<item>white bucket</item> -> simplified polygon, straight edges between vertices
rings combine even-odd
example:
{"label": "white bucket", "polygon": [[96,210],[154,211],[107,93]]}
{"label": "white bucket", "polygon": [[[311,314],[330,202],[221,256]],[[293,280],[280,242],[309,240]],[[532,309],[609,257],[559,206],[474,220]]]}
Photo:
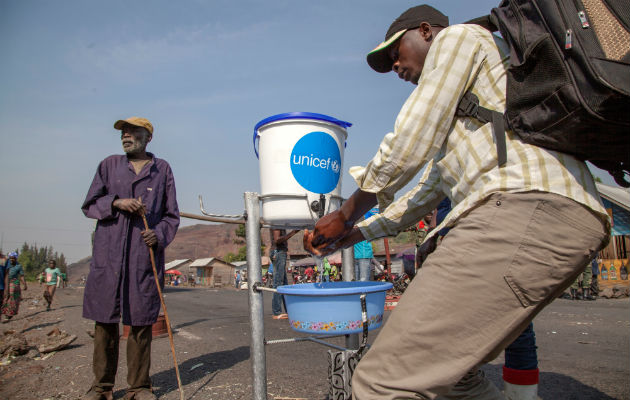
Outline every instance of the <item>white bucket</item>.
{"label": "white bucket", "polygon": [[262,217],[265,223],[274,226],[300,228],[313,227],[319,216],[320,197],[324,194],[325,204],[323,213],[326,214],[339,208],[342,200],[341,191],[343,156],[347,135],[346,128],[353,124],[326,115],[302,112],[295,112],[272,116],[259,122],[254,129],[254,149],[259,159],[262,208]]}

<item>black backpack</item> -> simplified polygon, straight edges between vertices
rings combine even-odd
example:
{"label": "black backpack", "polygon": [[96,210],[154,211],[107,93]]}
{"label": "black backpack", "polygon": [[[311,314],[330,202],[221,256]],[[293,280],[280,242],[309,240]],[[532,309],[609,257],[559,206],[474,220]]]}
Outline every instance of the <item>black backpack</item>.
{"label": "black backpack", "polygon": [[460,103],[457,115],[472,116],[484,122],[492,122],[500,166],[506,161],[504,126],[518,134],[523,142],[570,154],[609,171],[619,185],[630,187],[624,176],[630,172],[630,0],[502,0],[498,7],[492,9],[491,14],[468,22],[481,25],[492,31],[499,31],[510,47],[511,58],[507,76],[506,112],[502,114],[479,106],[478,99],[470,92],[465,94]]}

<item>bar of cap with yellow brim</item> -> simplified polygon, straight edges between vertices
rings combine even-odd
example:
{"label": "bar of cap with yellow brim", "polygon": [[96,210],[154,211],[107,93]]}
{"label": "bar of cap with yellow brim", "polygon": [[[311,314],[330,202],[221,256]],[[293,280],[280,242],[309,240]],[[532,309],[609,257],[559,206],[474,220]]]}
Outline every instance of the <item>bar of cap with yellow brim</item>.
{"label": "bar of cap with yellow brim", "polygon": [[448,17],[429,5],[420,5],[411,8],[400,15],[390,26],[385,36],[385,40],[374,49],[367,54],[367,61],[371,68],[378,72],[385,73],[392,70],[393,61],[390,57],[387,50],[389,46],[398,40],[408,30],[418,28],[422,22],[427,22],[432,26],[449,27],[449,21]]}
{"label": "bar of cap with yellow brim", "polygon": [[152,135],[153,133],[153,126],[148,119],[139,117],[131,117],[124,120],[119,120],[114,123],[114,128],[118,130],[122,130],[123,126],[126,124],[128,124],[144,128]]}

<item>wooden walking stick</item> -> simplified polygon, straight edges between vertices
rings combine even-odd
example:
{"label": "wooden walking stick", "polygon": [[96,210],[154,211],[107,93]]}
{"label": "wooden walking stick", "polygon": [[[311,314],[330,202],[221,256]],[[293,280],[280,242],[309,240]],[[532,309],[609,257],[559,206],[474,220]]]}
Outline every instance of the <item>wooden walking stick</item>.
{"label": "wooden walking stick", "polygon": [[[184,394],[180,377],[174,345],[173,336],[166,306],[160,285],[158,276],[153,248],[149,247],[150,256],[154,277],[159,295],[162,308],[163,308],[169,337],[171,350],[173,358],[177,381],[180,394],[180,400],[184,400]],[[148,223],[145,215],[144,206],[139,212],[143,220],[145,230],[149,230]],[[138,200],[141,202],[141,196]]]}

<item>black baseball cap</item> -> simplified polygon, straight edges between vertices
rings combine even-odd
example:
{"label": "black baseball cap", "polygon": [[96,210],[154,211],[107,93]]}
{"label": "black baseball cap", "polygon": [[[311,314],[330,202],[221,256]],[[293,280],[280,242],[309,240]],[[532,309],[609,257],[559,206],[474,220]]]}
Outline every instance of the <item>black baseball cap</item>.
{"label": "black baseball cap", "polygon": [[422,22],[426,22],[433,26],[445,27],[449,26],[449,21],[448,17],[429,5],[420,5],[411,8],[401,14],[390,26],[385,36],[385,40],[374,49],[367,54],[367,61],[371,68],[378,72],[384,73],[391,71],[393,63],[387,52],[387,48],[404,34],[408,30],[418,28]]}

